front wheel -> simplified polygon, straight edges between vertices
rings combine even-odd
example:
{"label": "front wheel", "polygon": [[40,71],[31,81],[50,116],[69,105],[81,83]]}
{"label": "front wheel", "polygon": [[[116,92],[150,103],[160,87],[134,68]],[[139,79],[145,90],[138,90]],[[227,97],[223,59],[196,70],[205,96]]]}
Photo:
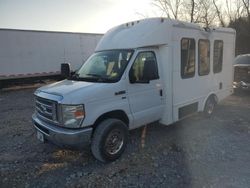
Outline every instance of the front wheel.
{"label": "front wheel", "polygon": [[92,153],[97,160],[104,162],[110,162],[115,160],[121,156],[121,155],[124,151],[127,143],[128,137],[128,129],[125,123],[120,120],[116,119],[108,119],[103,121],[99,124],[95,130],[92,140],[91,147]]}
{"label": "front wheel", "polygon": [[216,103],[214,97],[209,97],[206,102],[204,109],[204,111],[203,112],[206,117],[209,117],[213,114]]}

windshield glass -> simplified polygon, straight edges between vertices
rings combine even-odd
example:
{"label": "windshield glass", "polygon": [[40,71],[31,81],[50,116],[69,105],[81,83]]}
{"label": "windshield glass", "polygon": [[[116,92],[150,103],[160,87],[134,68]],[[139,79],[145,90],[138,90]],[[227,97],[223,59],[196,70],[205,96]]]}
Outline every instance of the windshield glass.
{"label": "windshield glass", "polygon": [[103,51],[94,53],[73,76],[72,79],[85,81],[94,82],[115,82],[119,81],[131,57],[133,53],[133,50],[111,50],[107,51]]}
{"label": "windshield glass", "polygon": [[235,65],[240,64],[250,65],[250,55],[240,55],[236,57],[234,64],[237,64]]}

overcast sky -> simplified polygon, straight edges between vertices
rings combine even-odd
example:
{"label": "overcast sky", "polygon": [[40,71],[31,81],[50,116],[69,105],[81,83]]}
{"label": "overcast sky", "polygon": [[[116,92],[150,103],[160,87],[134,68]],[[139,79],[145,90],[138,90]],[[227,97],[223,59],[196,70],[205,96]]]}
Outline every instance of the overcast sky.
{"label": "overcast sky", "polygon": [[143,18],[146,16],[149,17],[161,16],[161,14],[152,4],[152,0],[0,0],[0,28],[26,29],[39,30],[64,31],[77,32],[103,33],[112,27],[119,24]]}

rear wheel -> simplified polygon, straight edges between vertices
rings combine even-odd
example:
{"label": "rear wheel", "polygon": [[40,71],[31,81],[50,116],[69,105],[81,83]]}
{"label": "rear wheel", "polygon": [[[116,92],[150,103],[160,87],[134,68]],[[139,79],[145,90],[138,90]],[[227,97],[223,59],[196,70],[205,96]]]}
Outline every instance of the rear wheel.
{"label": "rear wheel", "polygon": [[215,99],[213,98],[215,97],[210,96],[207,100],[205,105],[204,110],[203,112],[206,117],[209,117],[213,114],[216,103]]}
{"label": "rear wheel", "polygon": [[97,160],[104,162],[108,162],[113,161],[120,157],[121,155],[124,151],[127,143],[128,137],[128,129],[125,123],[120,120],[116,119],[108,119],[103,121],[99,124],[95,130],[92,140],[91,147],[92,153]]}

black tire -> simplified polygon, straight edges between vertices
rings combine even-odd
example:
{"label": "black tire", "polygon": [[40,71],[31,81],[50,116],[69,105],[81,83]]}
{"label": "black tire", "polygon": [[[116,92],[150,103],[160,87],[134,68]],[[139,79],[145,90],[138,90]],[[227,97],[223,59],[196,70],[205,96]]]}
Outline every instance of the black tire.
{"label": "black tire", "polygon": [[103,121],[96,127],[95,132],[94,132],[91,145],[91,149],[92,153],[96,159],[102,162],[110,162],[115,160],[121,156],[121,155],[124,151],[127,143],[128,137],[128,129],[126,125],[123,121],[116,119],[107,119]]}
{"label": "black tire", "polygon": [[216,107],[216,102],[213,96],[210,96],[207,100],[205,105],[203,113],[205,117],[211,117],[214,111],[215,105]]}

